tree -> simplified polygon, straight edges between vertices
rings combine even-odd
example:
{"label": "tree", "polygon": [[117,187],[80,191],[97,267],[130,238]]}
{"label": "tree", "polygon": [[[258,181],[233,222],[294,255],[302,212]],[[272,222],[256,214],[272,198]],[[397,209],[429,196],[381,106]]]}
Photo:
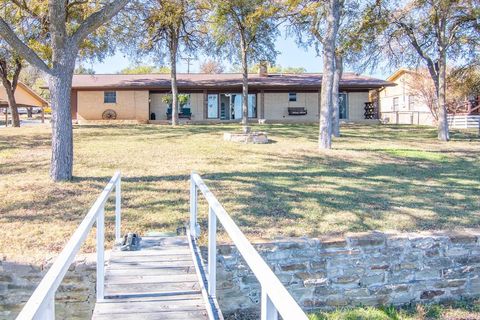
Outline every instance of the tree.
{"label": "tree", "polygon": [[332,121],[333,108],[332,101],[333,86],[335,74],[335,50],[337,38],[341,2],[338,0],[329,0],[325,6],[326,25],[325,32],[325,36],[320,36],[318,25],[315,27],[318,40],[322,42],[323,48],[323,69],[322,80],[321,103],[320,119],[319,138],[319,147],[322,149],[331,149]]}
{"label": "tree", "polygon": [[406,77],[406,85],[411,95],[415,97],[415,101],[422,103],[428,107],[435,121],[438,121],[439,117],[438,112],[438,108],[436,108],[436,99],[435,86],[430,76],[428,71],[425,69],[414,71],[409,71]]}
{"label": "tree", "polygon": [[[73,137],[70,105],[71,85],[76,60],[79,55],[93,56],[97,53],[107,51],[110,39],[107,34],[100,42],[94,33],[115,15],[127,4],[128,0],[119,0],[105,1],[95,0],[75,1],[53,0],[43,1],[37,0],[28,1],[12,0],[16,7],[29,15],[14,24],[8,23],[5,17],[0,18],[0,36],[22,57],[32,65],[49,75],[49,88],[51,96],[52,116],[52,152],[50,174],[53,181],[70,180],[72,176],[73,162]],[[42,36],[24,42],[15,31],[18,24],[38,28]]]}
{"label": "tree", "polygon": [[480,61],[477,59],[477,63],[459,67],[452,69],[448,76],[449,90],[449,100],[458,100],[456,101],[478,99],[480,96]]}
{"label": "tree", "polygon": [[118,72],[120,74],[149,74],[158,73],[162,74],[171,72],[170,68],[165,66],[157,67],[150,65],[133,65],[135,66],[128,67],[123,69]]}
{"label": "tree", "polygon": [[249,63],[253,62],[268,61],[273,63],[276,57],[277,53],[275,49],[275,40],[279,33],[278,26],[280,24],[279,17],[281,10],[281,5],[279,1],[271,0],[233,0],[229,1],[219,0],[208,0],[212,9],[211,23],[212,37],[218,53],[236,62],[240,62],[242,67],[242,123],[244,131],[248,131],[248,83]]}
{"label": "tree", "polygon": [[[203,19],[201,2],[196,0],[141,0],[137,12],[137,16],[128,23],[129,27],[126,31],[123,48],[128,52],[132,52],[135,56],[140,57],[149,56],[161,62],[166,58],[170,64],[171,89],[172,91],[172,126],[178,125],[178,114],[179,110],[178,99],[177,74],[176,64],[180,53],[194,53],[201,44],[202,36],[204,32],[203,25]],[[132,39],[137,42],[132,49]]]}
{"label": "tree", "polygon": [[386,35],[390,56],[396,58],[396,62],[405,62],[412,65],[418,65],[420,61],[426,66],[435,87],[436,106],[438,117],[438,140],[449,141],[449,136],[446,106],[446,87],[447,59],[460,57],[465,61],[477,58],[480,35],[480,27],[478,21],[480,7],[477,0],[413,0],[407,2],[398,9],[398,2],[386,3],[385,8],[389,26],[386,30]]}
{"label": "tree", "polygon": [[209,59],[207,59],[207,60],[201,63],[200,66],[200,71],[201,73],[212,74],[216,74],[223,73],[224,71],[224,66],[219,62],[215,60]]}
{"label": "tree", "polygon": [[373,53],[379,50],[375,46],[376,39],[384,29],[385,25],[384,21],[378,17],[379,13],[379,1],[371,0],[364,1],[358,0],[351,0],[349,1],[342,1],[339,14],[340,18],[335,51],[335,68],[332,92],[332,132],[335,137],[340,137],[340,122],[339,85],[343,74],[344,64],[351,66],[358,72],[362,72],[369,67],[371,68],[377,65],[380,59],[378,55]]}
{"label": "tree", "polygon": [[91,75],[95,74],[95,70],[91,68],[84,67],[84,66],[80,64],[76,69],[75,67],[74,73],[77,74],[82,74]]}
{"label": "tree", "polygon": [[[306,69],[303,67],[284,67],[278,64],[270,66],[268,68],[269,73],[290,74],[301,74],[306,72]],[[260,63],[256,63],[248,68],[249,73],[258,73],[260,68]],[[236,65],[231,68],[232,72],[242,72],[242,66],[240,65]]]}
{"label": "tree", "polygon": [[22,70],[20,74],[19,81],[20,81],[32,89],[46,100],[49,100],[49,94],[48,90],[43,89],[48,86],[48,81],[47,83],[46,75],[40,70],[32,66],[27,64]]}
{"label": "tree", "polygon": [[12,127],[20,127],[20,120],[15,97],[15,93],[17,86],[19,78],[20,73],[23,66],[23,61],[21,57],[9,48],[4,45],[0,47],[0,78],[3,86],[7,95],[8,105],[12,115]]}
{"label": "tree", "polygon": [[322,2],[306,0],[287,0],[291,13],[289,16],[290,24],[286,32],[296,34],[298,43],[303,46],[309,46],[314,45],[318,53],[320,53],[320,47],[323,60],[323,68],[320,99],[321,111],[320,109],[319,142],[319,149],[331,149],[333,107],[333,99],[332,94],[335,75],[335,58],[340,15],[340,11],[343,6],[343,0],[327,0]]}

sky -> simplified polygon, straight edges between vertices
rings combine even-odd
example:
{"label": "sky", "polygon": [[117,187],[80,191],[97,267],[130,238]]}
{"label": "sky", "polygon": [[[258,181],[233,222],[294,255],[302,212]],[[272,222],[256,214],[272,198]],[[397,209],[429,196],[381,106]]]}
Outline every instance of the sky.
{"label": "sky", "polygon": [[[298,47],[293,38],[288,38],[281,36],[277,39],[276,50],[280,52],[276,60],[276,64],[286,67],[301,67],[305,68],[307,72],[322,72],[322,58],[317,56],[315,48],[311,47],[306,49]],[[84,66],[93,68],[97,74],[116,73],[125,68],[133,65],[133,59],[118,51],[114,56],[108,57],[104,61],[91,64],[84,64]],[[389,76],[392,72],[378,69],[373,73],[366,72],[365,74],[384,79]],[[199,72],[199,64],[207,58],[205,57],[200,57],[196,60],[190,61],[190,72]],[[187,72],[187,61],[180,59],[177,65],[177,71],[180,73]],[[224,61],[223,64],[226,68],[226,72],[230,69],[231,65]],[[352,71],[347,69],[344,71]]]}

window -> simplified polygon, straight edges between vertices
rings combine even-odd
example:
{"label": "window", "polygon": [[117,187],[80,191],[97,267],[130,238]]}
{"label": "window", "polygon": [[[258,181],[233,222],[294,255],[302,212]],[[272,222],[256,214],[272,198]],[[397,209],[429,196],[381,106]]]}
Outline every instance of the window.
{"label": "window", "polygon": [[116,103],[116,92],[114,91],[108,91],[104,92],[104,103]]}
{"label": "window", "polygon": [[289,102],[296,102],[297,100],[297,94],[295,93],[290,93],[288,94],[289,98]]}
{"label": "window", "polygon": [[393,100],[393,106],[392,110],[394,111],[398,111],[399,103],[399,97],[394,97]]}
{"label": "window", "polygon": [[415,101],[415,97],[413,95],[409,95],[408,100],[409,98],[409,110],[414,110]]}
{"label": "window", "polygon": [[207,110],[207,118],[211,118],[212,119],[217,118],[219,117],[219,113],[218,95],[216,94],[210,94],[208,95]]}

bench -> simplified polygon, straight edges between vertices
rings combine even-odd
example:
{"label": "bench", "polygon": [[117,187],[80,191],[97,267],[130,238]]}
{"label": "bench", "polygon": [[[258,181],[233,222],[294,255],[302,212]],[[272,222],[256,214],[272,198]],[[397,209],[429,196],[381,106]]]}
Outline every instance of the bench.
{"label": "bench", "polygon": [[307,109],[303,107],[288,107],[288,115],[294,115],[292,116],[299,115],[307,115]]}

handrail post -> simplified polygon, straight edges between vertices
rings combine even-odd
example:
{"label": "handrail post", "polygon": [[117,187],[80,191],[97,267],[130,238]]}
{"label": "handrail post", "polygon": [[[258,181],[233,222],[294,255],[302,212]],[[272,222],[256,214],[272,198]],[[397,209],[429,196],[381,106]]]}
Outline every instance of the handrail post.
{"label": "handrail post", "polygon": [[275,306],[271,300],[268,296],[267,292],[262,288],[261,295],[261,320],[278,320],[278,313],[275,307]]}
{"label": "handrail post", "polygon": [[42,319],[46,319],[53,320],[55,319],[55,292],[53,292],[49,298],[48,296],[48,302],[45,306],[45,310],[41,316]]}
{"label": "handrail post", "polygon": [[116,180],[115,193],[115,239],[118,244],[121,240],[121,177],[119,174],[117,181]]}
{"label": "handrail post", "polygon": [[208,223],[208,292],[211,297],[216,297],[216,240],[217,218],[215,213],[211,206],[209,206]]}
{"label": "handrail post", "polygon": [[193,237],[194,239],[198,238],[197,229],[197,200],[198,196],[197,189],[195,182],[193,178],[193,173],[192,173],[190,181],[190,233]]}
{"label": "handrail post", "polygon": [[96,236],[97,254],[96,277],[97,275],[96,282],[96,295],[97,301],[104,299],[104,264],[105,266],[104,259],[104,204],[103,204],[98,214],[96,224]]}

